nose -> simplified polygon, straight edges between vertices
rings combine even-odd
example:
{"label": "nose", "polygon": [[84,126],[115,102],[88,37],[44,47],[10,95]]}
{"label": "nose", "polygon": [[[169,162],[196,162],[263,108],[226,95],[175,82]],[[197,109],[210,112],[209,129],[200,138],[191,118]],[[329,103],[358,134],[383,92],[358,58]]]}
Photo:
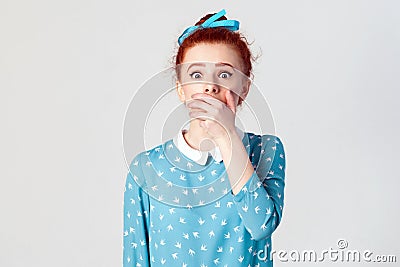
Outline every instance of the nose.
{"label": "nose", "polygon": [[206,84],[204,90],[205,93],[210,94],[218,94],[220,91],[219,87],[217,85],[213,84]]}

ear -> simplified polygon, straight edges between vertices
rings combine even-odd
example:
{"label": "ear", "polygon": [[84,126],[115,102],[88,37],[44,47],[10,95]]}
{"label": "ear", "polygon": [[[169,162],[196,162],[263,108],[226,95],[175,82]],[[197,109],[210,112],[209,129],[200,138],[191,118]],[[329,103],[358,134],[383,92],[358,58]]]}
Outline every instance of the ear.
{"label": "ear", "polygon": [[182,86],[179,82],[180,81],[176,81],[176,88],[178,95],[179,99],[183,102],[185,102],[185,98],[184,93]]}

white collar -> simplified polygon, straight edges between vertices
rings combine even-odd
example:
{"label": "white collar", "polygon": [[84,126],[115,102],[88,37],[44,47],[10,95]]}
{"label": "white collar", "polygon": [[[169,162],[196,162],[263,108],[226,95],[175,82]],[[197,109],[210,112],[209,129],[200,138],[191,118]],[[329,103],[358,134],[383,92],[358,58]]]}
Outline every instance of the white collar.
{"label": "white collar", "polygon": [[[185,156],[199,164],[204,165],[207,161],[210,152],[215,161],[220,162],[222,161],[222,156],[218,146],[208,151],[203,151],[197,150],[191,147],[186,141],[183,135],[183,133],[187,131],[189,129],[180,129],[178,133],[174,136],[173,141],[175,145]],[[238,134],[241,140],[242,140],[244,136],[244,132],[239,128],[235,126]]]}

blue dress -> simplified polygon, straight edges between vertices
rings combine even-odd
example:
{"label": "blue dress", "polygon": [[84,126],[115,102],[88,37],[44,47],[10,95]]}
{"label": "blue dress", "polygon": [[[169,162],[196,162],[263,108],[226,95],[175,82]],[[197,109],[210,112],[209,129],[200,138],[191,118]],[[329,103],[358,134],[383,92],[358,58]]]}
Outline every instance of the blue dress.
{"label": "blue dress", "polygon": [[125,184],[124,199],[123,266],[180,266],[184,267],[227,266],[274,266],[270,253],[272,248],[271,236],[281,221],[284,202],[285,170],[285,155],[283,145],[279,137],[272,135],[261,135],[245,132],[242,140],[254,168],[252,176],[239,193],[233,196],[224,165],[209,157],[205,165],[199,164],[184,155],[175,145],[171,139],[158,146],[140,153],[132,160]]}

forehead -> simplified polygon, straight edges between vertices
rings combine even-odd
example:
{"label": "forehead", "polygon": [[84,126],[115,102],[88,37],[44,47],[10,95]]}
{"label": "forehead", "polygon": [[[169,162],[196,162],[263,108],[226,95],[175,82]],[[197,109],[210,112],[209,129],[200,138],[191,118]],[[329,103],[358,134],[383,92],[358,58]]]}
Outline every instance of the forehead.
{"label": "forehead", "polygon": [[186,50],[185,56],[182,63],[194,62],[201,61],[216,62],[214,63],[222,62],[227,63],[231,65],[235,68],[240,69],[240,65],[241,59],[238,54],[236,50],[231,46],[226,44],[209,44],[203,43],[205,44],[199,44],[193,47]]}

